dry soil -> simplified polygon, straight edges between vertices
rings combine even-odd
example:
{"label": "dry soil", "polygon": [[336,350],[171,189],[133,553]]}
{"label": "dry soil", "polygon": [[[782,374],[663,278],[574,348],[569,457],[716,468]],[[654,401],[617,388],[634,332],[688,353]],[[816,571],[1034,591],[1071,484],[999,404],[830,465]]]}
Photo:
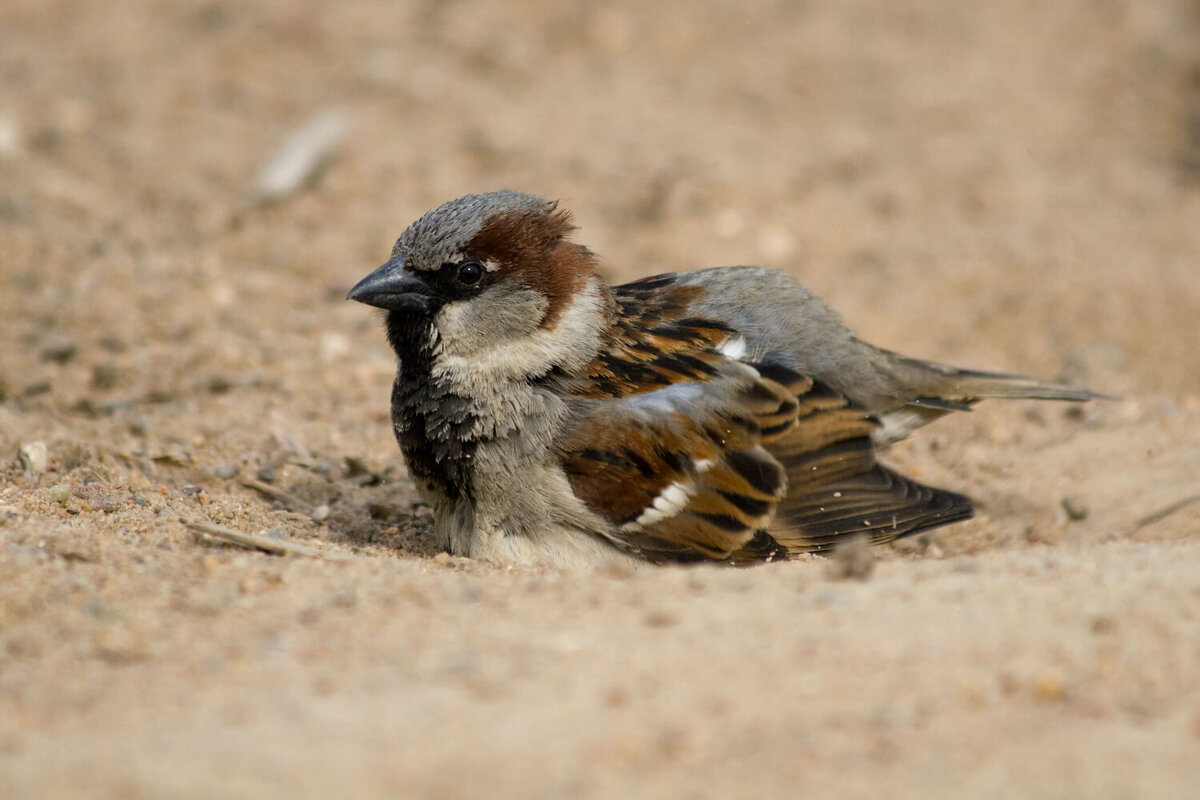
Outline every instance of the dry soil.
{"label": "dry soil", "polygon": [[[1200,5],[1193,0],[1020,2],[613,2],[65,2],[4,0],[0,23],[0,797],[929,797],[1196,798],[1200,792]],[[665,568],[637,574],[504,570],[438,555],[389,431],[387,401],[394,365],[374,313],[341,299],[418,213],[460,194],[503,186],[561,199],[614,280],[701,266],[755,262],[790,272],[829,300],[867,340],[920,357],[1068,380],[1120,398],[1086,406],[994,402],[930,427],[886,454],[901,470],[977,498],[978,518],[885,550],[869,581],[838,580],[821,559],[743,570]],[[316,118],[342,126],[300,185],[271,195],[259,172]],[[198,538],[182,520],[204,520],[348,559],[269,555]]]}

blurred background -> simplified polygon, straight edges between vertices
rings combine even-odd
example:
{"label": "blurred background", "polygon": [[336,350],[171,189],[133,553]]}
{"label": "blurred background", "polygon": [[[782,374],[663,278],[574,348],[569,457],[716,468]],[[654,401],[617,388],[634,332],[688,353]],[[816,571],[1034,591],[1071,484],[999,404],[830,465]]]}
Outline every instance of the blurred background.
{"label": "blurred background", "polygon": [[[411,796],[534,796],[519,787],[542,780],[548,796],[781,796],[850,785],[864,798],[905,786],[916,796],[1195,797],[1200,709],[1195,668],[1195,537],[1200,515],[1200,7],[1198,0],[908,0],[639,2],[2,0],[0,17],[0,796],[298,796],[306,791]],[[373,311],[343,298],[417,215],[458,195],[506,187],[562,201],[611,280],[748,262],[786,270],[827,300],[865,340],[918,357],[1070,381],[1123,399],[1082,408],[1014,403],[949,418],[886,454],[903,472],[974,496],[980,516],[890,551],[872,583],[831,586],[820,563],[796,563],[750,572],[663,571],[644,576],[511,573],[434,557],[427,524],[388,427],[388,391],[396,365]],[[194,541],[184,516],[361,556],[351,564],[275,558]]]}
{"label": "blurred background", "polygon": [[[133,2],[111,5],[9,0],[0,13],[0,246],[4,282],[4,394],[18,396],[49,381],[57,392],[82,392],[44,351],[75,345],[75,367],[100,367],[113,383],[147,378],[131,371],[246,370],[302,326],[295,348],[363,321],[365,310],[340,303],[339,293],[383,259],[396,235],[422,211],[461,194],[509,186],[563,201],[614,279],[720,264],[755,263],[786,269],[830,301],[866,339],[926,357],[1069,378],[1113,392],[1196,392],[1200,170],[1200,7],[1192,0],[1146,2],[976,3],[843,2],[559,3],[533,2]],[[296,134],[334,119],[289,188],[273,194],[260,185],[262,172]],[[165,338],[170,360],[155,361]]]}

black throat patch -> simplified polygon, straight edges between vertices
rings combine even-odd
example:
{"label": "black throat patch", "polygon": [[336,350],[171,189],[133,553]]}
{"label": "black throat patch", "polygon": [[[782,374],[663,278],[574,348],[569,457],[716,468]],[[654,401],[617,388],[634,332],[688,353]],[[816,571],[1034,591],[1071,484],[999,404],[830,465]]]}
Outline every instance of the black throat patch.
{"label": "black throat patch", "polygon": [[432,375],[434,341],[428,319],[403,312],[391,311],[387,318],[387,337],[399,360],[399,372],[393,384],[391,399],[391,415],[394,431],[412,478],[420,484],[451,499],[472,499],[472,466],[477,444],[478,418],[469,399],[434,381]]}

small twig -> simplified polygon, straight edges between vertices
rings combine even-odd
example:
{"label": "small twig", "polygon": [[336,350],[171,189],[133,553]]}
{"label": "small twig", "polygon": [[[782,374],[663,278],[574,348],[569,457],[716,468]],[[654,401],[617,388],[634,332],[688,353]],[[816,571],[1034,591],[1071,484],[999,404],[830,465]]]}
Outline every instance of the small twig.
{"label": "small twig", "polygon": [[278,201],[298,191],[313,179],[331,159],[349,128],[349,120],[344,112],[334,109],[319,113],[294,130],[262,167],[253,184],[253,192],[258,199],[264,202]]}
{"label": "small twig", "polygon": [[353,556],[338,552],[324,550],[310,546],[239,531],[209,522],[180,518],[184,525],[195,533],[214,538],[222,542],[278,555],[294,555],[333,560],[353,560]]}
{"label": "small twig", "polygon": [[261,481],[246,478],[239,481],[243,486],[259,492],[264,495],[283,504],[288,510],[310,515],[313,510],[313,506],[305,501],[283,490]]}
{"label": "small twig", "polygon": [[1166,506],[1140,518],[1136,521],[1133,530],[1134,533],[1149,525],[1157,522],[1196,502],[1200,502],[1200,494],[1195,494],[1174,502]]}

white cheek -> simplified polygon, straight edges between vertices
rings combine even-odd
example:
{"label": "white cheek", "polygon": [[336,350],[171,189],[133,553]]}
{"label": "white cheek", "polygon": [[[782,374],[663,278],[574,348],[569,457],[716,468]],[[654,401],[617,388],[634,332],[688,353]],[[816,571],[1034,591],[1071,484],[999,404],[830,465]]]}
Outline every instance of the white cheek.
{"label": "white cheek", "polygon": [[[544,300],[538,297],[539,302],[521,302],[521,295],[514,295],[510,304],[497,308],[507,298],[491,298],[492,305],[472,307],[472,303],[455,303],[445,306],[434,320],[440,336],[433,372],[463,385],[472,384],[481,391],[494,384],[542,375],[557,366],[566,369],[579,368],[594,357],[599,347],[599,331],[603,322],[603,297],[593,286],[577,294],[550,330],[537,326],[544,315]],[[489,314],[488,309],[497,309],[495,314]]]}
{"label": "white cheek", "polygon": [[486,358],[490,351],[497,350],[533,335],[545,313],[547,303],[544,297],[528,289],[493,287],[477,297],[470,300],[449,303],[440,309],[434,320],[434,324],[440,334],[444,351],[451,355],[475,359]]}

